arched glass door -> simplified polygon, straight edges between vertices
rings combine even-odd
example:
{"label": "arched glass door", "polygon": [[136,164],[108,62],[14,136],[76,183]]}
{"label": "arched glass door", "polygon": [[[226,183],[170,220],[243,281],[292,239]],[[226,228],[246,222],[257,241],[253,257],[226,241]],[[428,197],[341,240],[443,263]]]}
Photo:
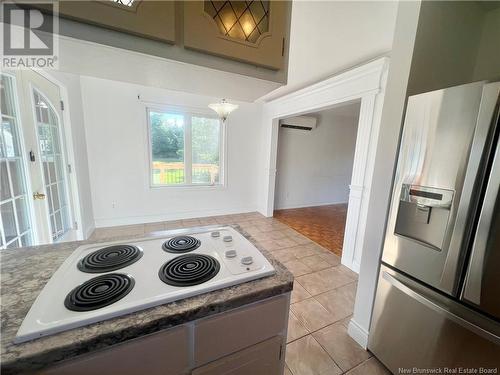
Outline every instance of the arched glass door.
{"label": "arched glass door", "polygon": [[49,221],[52,240],[56,240],[62,237],[71,227],[71,224],[66,185],[66,172],[61,144],[62,140],[60,128],[60,122],[52,104],[41,92],[33,88],[33,100],[38,138],[40,158],[43,170],[43,182],[47,199]]}
{"label": "arched glass door", "polygon": [[60,87],[40,73],[30,70],[19,70],[10,72],[2,71],[1,76],[0,169],[0,249],[29,246],[61,241],[78,240],[77,223],[73,216],[73,199],[66,157],[65,139]]}

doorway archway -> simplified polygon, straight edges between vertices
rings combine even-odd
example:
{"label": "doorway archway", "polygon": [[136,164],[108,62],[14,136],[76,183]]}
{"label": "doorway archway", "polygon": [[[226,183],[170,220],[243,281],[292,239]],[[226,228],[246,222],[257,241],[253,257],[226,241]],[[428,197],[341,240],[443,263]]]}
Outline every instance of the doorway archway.
{"label": "doorway archway", "polygon": [[269,217],[273,215],[275,193],[279,119],[284,117],[295,116],[336,106],[340,104],[357,100],[361,101],[352,177],[350,185],[347,216],[342,255],[342,264],[359,273],[367,218],[368,204],[370,198],[376,148],[380,126],[381,113],[384,99],[386,79],[389,63],[389,58],[383,57],[347,71],[310,86],[264,104],[265,139],[268,140],[264,150],[266,170],[263,177],[265,187],[261,195],[261,201],[260,212]]}

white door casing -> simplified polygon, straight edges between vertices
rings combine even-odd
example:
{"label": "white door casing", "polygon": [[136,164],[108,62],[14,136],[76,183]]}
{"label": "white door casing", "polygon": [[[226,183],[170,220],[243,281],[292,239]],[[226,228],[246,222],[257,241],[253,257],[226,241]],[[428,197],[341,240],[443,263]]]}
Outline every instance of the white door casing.
{"label": "white door casing", "polygon": [[264,145],[265,168],[263,179],[265,183],[265,189],[261,194],[259,211],[270,218],[273,214],[276,177],[276,168],[279,122],[280,118],[298,115],[333,107],[340,104],[357,100],[361,101],[353,167],[349,196],[348,209],[342,254],[342,264],[359,273],[366,223],[371,183],[373,175],[375,155],[380,126],[381,111],[383,103],[387,73],[389,65],[389,58],[382,57],[310,86],[264,104],[263,117],[265,138],[268,143]]}

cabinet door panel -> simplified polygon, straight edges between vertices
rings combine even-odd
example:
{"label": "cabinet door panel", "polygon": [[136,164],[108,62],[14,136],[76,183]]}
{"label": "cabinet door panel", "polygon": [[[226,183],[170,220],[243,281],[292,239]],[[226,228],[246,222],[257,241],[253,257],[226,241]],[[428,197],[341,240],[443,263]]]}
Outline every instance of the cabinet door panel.
{"label": "cabinet door panel", "polygon": [[175,3],[172,1],[147,1],[143,0],[127,1],[122,0],[122,3],[126,4],[130,3],[130,6],[120,4],[110,0],[104,0],[100,1],[59,1],[59,11],[61,16],[92,24],[149,38],[172,43],[175,41]]}
{"label": "cabinet door panel", "polygon": [[94,375],[109,374],[132,375],[142,374],[155,375],[172,375],[185,374],[189,367],[188,330],[186,326],[180,326],[141,338],[87,355],[82,356],[45,370],[41,371],[39,375]]}
{"label": "cabinet door panel", "polygon": [[274,375],[278,375],[282,373],[283,362],[281,360],[281,352],[283,341],[283,337],[279,336],[270,339],[246,349],[223,358],[193,370],[192,375],[254,375],[259,374]]}
{"label": "cabinet door panel", "polygon": [[184,43],[187,47],[267,67],[273,69],[282,69],[284,65],[284,51],[290,12],[290,3],[286,1],[275,1],[258,1],[188,1],[184,3]]}
{"label": "cabinet door panel", "polygon": [[198,366],[250,346],[256,343],[284,333],[287,326],[287,315],[289,306],[287,297],[281,296],[251,306],[202,320],[196,323],[194,339],[195,345],[194,352],[195,366]]}

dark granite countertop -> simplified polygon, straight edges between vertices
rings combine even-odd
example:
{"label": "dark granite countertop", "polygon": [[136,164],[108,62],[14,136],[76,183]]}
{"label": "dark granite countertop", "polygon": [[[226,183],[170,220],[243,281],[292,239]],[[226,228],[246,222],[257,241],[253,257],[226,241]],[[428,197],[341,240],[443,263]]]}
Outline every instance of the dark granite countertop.
{"label": "dark granite countertop", "polygon": [[87,353],[148,334],[277,295],[291,291],[293,284],[293,277],[290,272],[238,226],[233,226],[255,244],[274,266],[277,272],[272,276],[155,307],[129,314],[20,344],[14,344],[13,340],[25,316],[36,298],[54,272],[76,248],[86,243],[109,242],[110,239],[98,241],[80,241],[16,249],[9,249],[0,251],[1,277],[1,374],[21,373],[39,369],[56,362]]}

